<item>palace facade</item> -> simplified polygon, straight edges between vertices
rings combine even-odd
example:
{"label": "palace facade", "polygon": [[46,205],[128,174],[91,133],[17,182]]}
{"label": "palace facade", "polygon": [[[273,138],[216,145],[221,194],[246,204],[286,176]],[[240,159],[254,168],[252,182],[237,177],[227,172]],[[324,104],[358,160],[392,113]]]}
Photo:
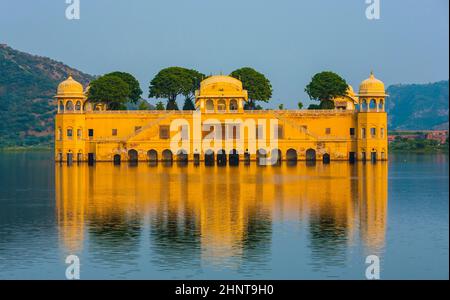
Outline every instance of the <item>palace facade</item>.
{"label": "palace facade", "polygon": [[334,160],[351,161],[368,161],[387,160],[388,154],[387,127],[387,116],[385,109],[386,94],[384,84],[371,73],[370,77],[361,83],[357,95],[349,85],[347,96],[334,99],[336,109],[329,110],[243,110],[248,97],[247,91],[243,89],[242,82],[229,76],[211,76],[202,81],[199,89],[195,94],[196,111],[160,111],[156,110],[140,111],[135,110],[121,111],[111,111],[103,104],[90,103],[83,86],[70,76],[58,86],[56,98],[58,107],[55,125],[55,160],[62,162],[85,162],[106,161],[118,163],[122,162],[193,161],[198,164],[202,161],[208,164],[237,164],[241,161],[247,162],[255,160],[272,164],[285,160],[293,162],[321,160],[326,163]]}

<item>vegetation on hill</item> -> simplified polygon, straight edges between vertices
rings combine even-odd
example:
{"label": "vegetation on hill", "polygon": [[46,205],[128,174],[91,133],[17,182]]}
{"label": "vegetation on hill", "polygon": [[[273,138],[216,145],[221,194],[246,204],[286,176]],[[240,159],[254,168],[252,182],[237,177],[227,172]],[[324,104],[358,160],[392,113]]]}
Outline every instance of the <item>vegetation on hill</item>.
{"label": "vegetation on hill", "polygon": [[449,80],[434,83],[424,84],[392,85],[387,90],[389,97],[386,102],[389,119],[389,127],[392,129],[414,130],[439,129],[448,129],[449,115]]}
{"label": "vegetation on hill", "polygon": [[390,142],[389,147],[390,151],[398,152],[402,151],[409,152],[437,152],[441,151],[448,152],[449,146],[449,142],[448,137],[444,144],[439,144],[439,142],[434,140],[422,139],[413,139],[403,138],[399,135],[394,141]]}
{"label": "vegetation on hill", "polygon": [[67,78],[70,72],[77,81],[86,86],[93,77],[70,67],[62,63],[43,57],[32,55],[12,49],[6,45],[0,44],[0,119],[0,148],[7,147],[26,147],[40,145],[49,145],[53,142],[54,122],[54,116],[56,112],[56,105],[53,97],[59,83]]}

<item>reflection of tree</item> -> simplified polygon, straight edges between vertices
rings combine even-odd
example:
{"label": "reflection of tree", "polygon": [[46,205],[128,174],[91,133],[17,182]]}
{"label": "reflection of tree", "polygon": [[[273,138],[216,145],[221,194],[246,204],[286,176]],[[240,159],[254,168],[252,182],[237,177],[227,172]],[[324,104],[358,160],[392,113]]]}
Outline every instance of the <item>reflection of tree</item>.
{"label": "reflection of tree", "polygon": [[344,222],[339,222],[336,217],[324,212],[311,218],[309,226],[310,238],[310,245],[312,253],[312,264],[317,267],[342,265],[345,264],[345,259],[347,247],[348,235],[348,228]]}
{"label": "reflection of tree", "polygon": [[[178,199],[185,199],[189,188],[188,181],[188,177],[186,173],[181,173],[176,176],[176,187],[171,186],[172,178],[167,174],[161,174],[160,191],[160,205],[155,216],[151,221],[151,238],[153,250],[156,254],[155,258],[160,266],[175,269],[181,266],[185,266],[187,262],[197,262],[200,260],[201,238],[200,230],[196,218],[195,213],[189,205],[187,201],[179,202]],[[181,168],[177,170],[185,170]]]}
{"label": "reflection of tree", "polygon": [[137,215],[128,215],[124,212],[110,212],[110,213],[103,215],[92,214],[89,219],[90,246],[96,251],[92,251],[99,257],[105,257],[108,261],[125,260],[138,250],[141,232],[141,223]]}
{"label": "reflection of tree", "polygon": [[178,211],[160,211],[151,224],[151,237],[153,250],[157,256],[158,264],[171,268],[176,268],[181,265],[185,265],[189,261],[193,262],[200,260],[200,233],[196,222],[194,213],[186,209],[180,217]]}
{"label": "reflection of tree", "polygon": [[249,216],[248,222],[244,234],[242,244],[243,248],[243,252],[244,262],[255,262],[260,263],[266,261],[268,256],[270,256],[271,241],[272,235],[272,223],[270,214],[266,212],[259,212],[253,214]]}

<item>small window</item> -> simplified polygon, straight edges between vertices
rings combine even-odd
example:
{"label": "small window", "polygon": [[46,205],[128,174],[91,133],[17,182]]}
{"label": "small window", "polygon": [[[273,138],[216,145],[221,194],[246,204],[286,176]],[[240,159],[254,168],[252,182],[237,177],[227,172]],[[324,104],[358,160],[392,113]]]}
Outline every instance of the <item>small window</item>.
{"label": "small window", "polygon": [[256,137],[257,141],[259,139],[263,139],[264,137],[264,126],[262,125],[257,125],[256,128]]}
{"label": "small window", "polygon": [[372,128],[371,127],[370,132],[372,138],[376,137],[376,128]]}
{"label": "small window", "polygon": [[331,128],[326,128],[325,131],[326,136],[327,135],[331,134]]}
{"label": "small window", "polygon": [[350,128],[350,136],[354,137],[355,135],[355,128]]}
{"label": "small window", "polygon": [[117,131],[118,133],[117,129],[112,129],[112,136],[117,136]]}
{"label": "small window", "polygon": [[170,138],[170,134],[169,130],[170,130],[169,126],[165,125],[161,125],[159,129],[159,133],[160,139],[168,139]]}
{"label": "small window", "polygon": [[91,139],[94,135],[94,129],[88,129],[88,135]]}
{"label": "small window", "polygon": [[366,138],[366,130],[367,129],[363,128],[361,130],[361,138]]}
{"label": "small window", "polygon": [[81,139],[82,137],[82,129],[77,129],[77,138]]}
{"label": "small window", "polygon": [[137,132],[141,130],[143,128],[140,126],[135,126],[135,132]]}
{"label": "small window", "polygon": [[283,126],[281,125],[277,125],[275,128],[278,140],[279,139],[284,139],[284,133]]}
{"label": "small window", "polygon": [[385,136],[384,132],[384,128],[381,128],[380,131],[381,138],[384,138]]}
{"label": "small window", "polygon": [[72,139],[73,135],[73,130],[71,129],[67,129],[67,137],[70,139]]}
{"label": "small window", "polygon": [[63,136],[61,128],[58,128],[58,140],[62,140],[63,138]]}

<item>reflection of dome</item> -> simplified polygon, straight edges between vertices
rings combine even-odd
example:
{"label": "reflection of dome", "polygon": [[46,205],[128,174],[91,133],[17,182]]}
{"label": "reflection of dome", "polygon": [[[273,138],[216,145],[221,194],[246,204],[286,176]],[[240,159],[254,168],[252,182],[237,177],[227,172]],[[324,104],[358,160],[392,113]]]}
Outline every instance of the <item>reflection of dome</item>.
{"label": "reflection of dome", "polygon": [[364,96],[364,95],[373,96],[385,96],[385,87],[383,82],[375,78],[373,72],[371,72],[370,77],[362,82],[360,85],[359,90],[359,95]]}
{"label": "reflection of dome", "polygon": [[57,97],[73,97],[80,98],[84,97],[83,88],[82,84],[81,84],[73,79],[71,75],[64,81],[62,82],[58,85],[57,93]]}

